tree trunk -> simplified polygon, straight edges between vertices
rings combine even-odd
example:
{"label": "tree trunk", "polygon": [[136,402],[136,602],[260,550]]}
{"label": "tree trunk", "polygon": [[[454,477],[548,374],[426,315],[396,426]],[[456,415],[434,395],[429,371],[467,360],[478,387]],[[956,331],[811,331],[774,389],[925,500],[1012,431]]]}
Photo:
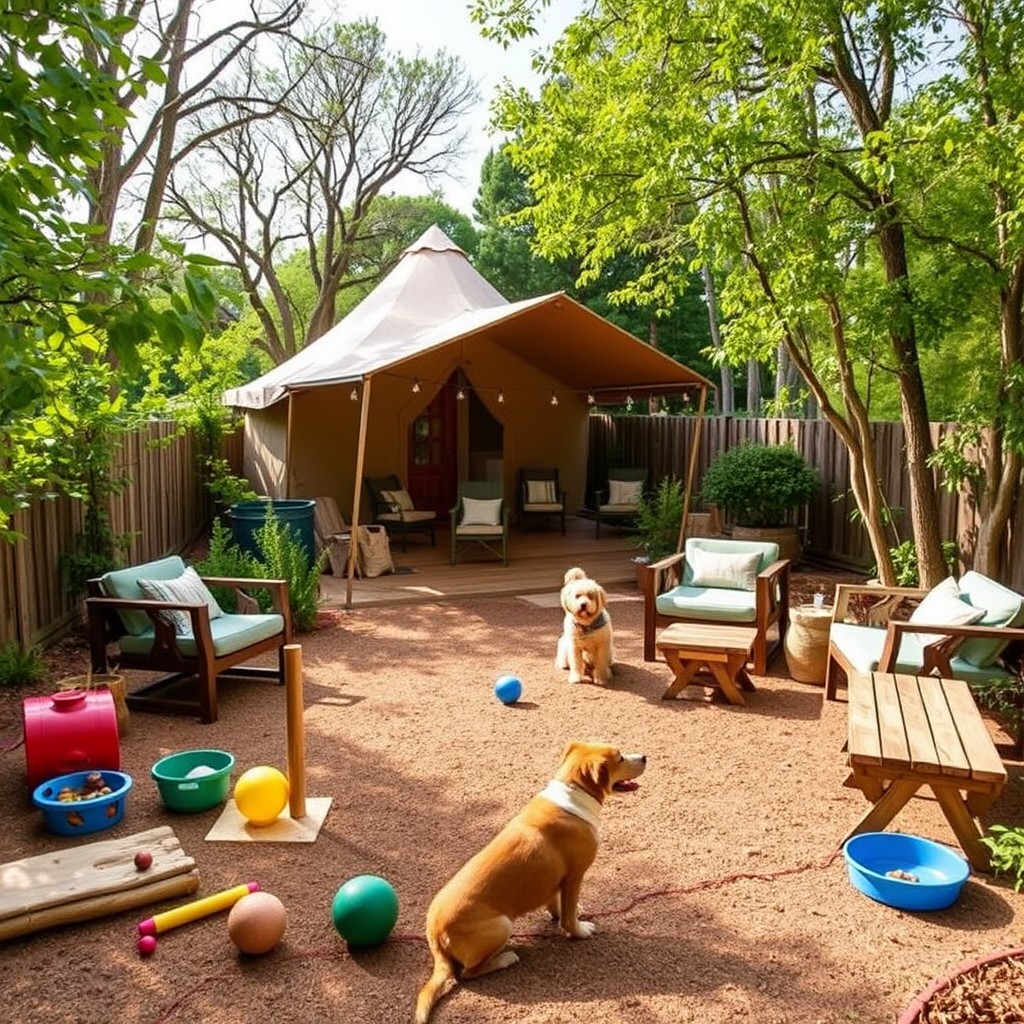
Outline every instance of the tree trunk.
{"label": "tree trunk", "polygon": [[[717,351],[722,348],[715,287],[709,267],[705,264],[701,267],[708,312],[710,334],[713,348]],[[719,407],[717,411],[721,415],[732,415],[735,410],[734,383],[732,368],[723,361],[720,366]]]}

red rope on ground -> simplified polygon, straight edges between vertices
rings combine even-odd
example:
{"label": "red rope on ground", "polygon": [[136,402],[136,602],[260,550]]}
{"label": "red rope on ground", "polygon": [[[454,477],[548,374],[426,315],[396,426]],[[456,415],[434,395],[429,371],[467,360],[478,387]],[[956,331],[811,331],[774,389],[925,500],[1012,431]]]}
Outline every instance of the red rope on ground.
{"label": "red rope on ground", "polygon": [[[589,918],[601,918],[621,915],[652,899],[689,894],[701,891],[715,890],[740,881],[771,881],[813,870],[826,870],[842,852],[838,847],[822,860],[808,862],[771,872],[735,872],[716,878],[702,880],[686,886],[651,890],[639,895],[623,906],[589,914]],[[155,1020],[155,1024],[162,1024],[201,990],[212,983],[232,980],[238,969],[237,963],[227,970],[206,976],[176,998]],[[345,954],[345,950],[333,946],[299,951],[275,958],[275,964],[321,959]],[[423,934],[408,933],[392,933],[386,941],[426,943]],[[551,932],[513,932],[512,937],[519,939],[541,939],[554,937]]]}

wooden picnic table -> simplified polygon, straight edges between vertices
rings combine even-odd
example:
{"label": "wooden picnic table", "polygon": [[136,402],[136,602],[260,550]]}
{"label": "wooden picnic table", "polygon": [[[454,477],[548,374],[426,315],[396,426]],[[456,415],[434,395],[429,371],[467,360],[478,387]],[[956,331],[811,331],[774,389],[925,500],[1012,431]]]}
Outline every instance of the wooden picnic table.
{"label": "wooden picnic table", "polygon": [[882,830],[923,786],[930,788],[973,868],[980,871],[989,871],[989,851],[980,841],[982,831],[975,820],[1000,795],[1008,775],[966,682],[935,677],[882,673],[852,673],[849,678],[848,731],[848,754],[851,773],[844,784],[861,789],[873,805],[845,838],[863,832]]}
{"label": "wooden picnic table", "polygon": [[663,699],[672,699],[688,685],[716,686],[731,704],[741,705],[746,703],[740,689],[753,692],[755,688],[745,668],[758,632],[754,628],[736,625],[680,622],[668,626],[658,634],[656,645],[674,674],[674,680],[663,694]]}

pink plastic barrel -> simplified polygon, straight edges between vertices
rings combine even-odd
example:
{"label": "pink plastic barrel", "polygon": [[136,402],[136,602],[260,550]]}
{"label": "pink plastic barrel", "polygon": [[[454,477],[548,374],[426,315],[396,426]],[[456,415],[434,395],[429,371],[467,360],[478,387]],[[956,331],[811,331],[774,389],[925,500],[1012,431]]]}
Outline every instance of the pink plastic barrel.
{"label": "pink plastic barrel", "polygon": [[112,694],[106,688],[86,691],[76,690],[55,693],[49,696],[23,698],[23,717],[27,780],[30,790],[53,777],[85,770],[120,770],[120,750],[115,703]]}

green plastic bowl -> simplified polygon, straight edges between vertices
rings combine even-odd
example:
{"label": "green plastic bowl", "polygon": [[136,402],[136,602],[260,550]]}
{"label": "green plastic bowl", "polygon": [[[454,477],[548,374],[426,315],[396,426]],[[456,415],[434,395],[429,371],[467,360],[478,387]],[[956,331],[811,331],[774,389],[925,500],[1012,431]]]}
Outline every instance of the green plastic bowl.
{"label": "green plastic bowl", "polygon": [[234,756],[228,752],[207,749],[179,752],[163,758],[152,767],[151,772],[164,804],[169,810],[194,813],[207,810],[224,802],[227,798],[230,785],[230,774],[235,762]]}

